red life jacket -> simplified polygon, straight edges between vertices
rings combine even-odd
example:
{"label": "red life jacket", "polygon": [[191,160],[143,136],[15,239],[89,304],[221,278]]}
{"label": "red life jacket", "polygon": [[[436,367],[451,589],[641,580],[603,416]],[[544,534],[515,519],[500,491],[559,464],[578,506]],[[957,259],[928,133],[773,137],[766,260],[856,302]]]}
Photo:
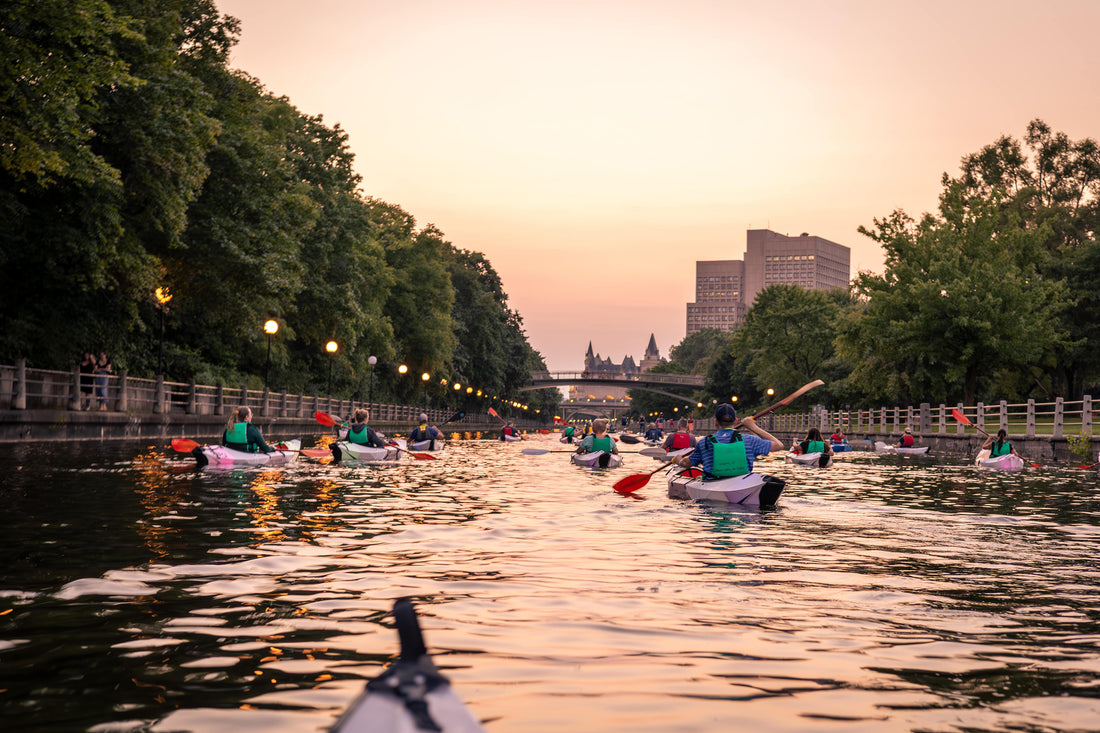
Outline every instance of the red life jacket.
{"label": "red life jacket", "polygon": [[914,439],[912,435],[907,434],[902,437],[902,447],[912,447],[914,443]]}
{"label": "red life jacket", "polygon": [[671,446],[671,450],[677,450],[690,447],[690,434],[682,432],[676,432],[673,436]]}

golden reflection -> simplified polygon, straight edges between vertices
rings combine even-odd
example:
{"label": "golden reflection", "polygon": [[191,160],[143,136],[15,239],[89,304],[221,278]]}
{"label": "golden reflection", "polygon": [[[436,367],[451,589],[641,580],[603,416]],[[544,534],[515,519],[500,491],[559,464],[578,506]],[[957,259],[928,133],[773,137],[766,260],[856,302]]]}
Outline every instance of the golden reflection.
{"label": "golden reflection", "polygon": [[284,477],[284,471],[280,470],[262,471],[255,476],[250,487],[258,502],[245,510],[251,516],[253,526],[265,531],[253,534],[259,544],[281,541],[288,538],[282,528],[275,525],[285,522],[286,518],[278,508],[279,494],[274,482]]}
{"label": "golden reflection", "polygon": [[165,557],[169,554],[167,538],[181,531],[180,527],[168,522],[153,522],[153,518],[177,513],[180,502],[189,499],[189,487],[174,482],[172,473],[164,461],[160,449],[150,446],[146,451],[135,456],[131,462],[135,472],[134,481],[135,491],[145,511],[145,517],[133,527],[153,556]]}

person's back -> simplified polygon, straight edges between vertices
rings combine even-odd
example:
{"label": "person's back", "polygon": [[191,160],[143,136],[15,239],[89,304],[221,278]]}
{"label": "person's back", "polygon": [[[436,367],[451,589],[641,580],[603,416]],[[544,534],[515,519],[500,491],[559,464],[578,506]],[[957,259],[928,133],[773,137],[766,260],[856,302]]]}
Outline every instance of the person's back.
{"label": "person's back", "polygon": [[353,414],[352,423],[349,427],[347,437],[349,442],[360,445],[371,445],[375,447],[384,447],[385,444],[373,429],[368,426],[369,414],[365,408],[358,408]]}
{"label": "person's back", "polygon": [[782,449],[783,443],[758,426],[751,417],[742,422],[742,426],[747,432],[742,434],[733,428],[737,421],[736,411],[731,405],[724,403],[715,409],[715,422],[719,429],[712,435],[703,440],[698,441],[695,450],[689,455],[678,460],[679,465],[686,467],[702,465],[705,480],[743,475],[752,472],[755,457]]}
{"label": "person's back", "polygon": [[613,439],[607,434],[608,422],[606,418],[598,418],[592,423],[593,432],[585,436],[578,449],[578,453],[603,451],[609,453],[618,453],[617,448]]}
{"label": "person's back", "polygon": [[265,442],[259,429],[250,423],[252,415],[250,408],[242,407],[236,410],[227,425],[222,437],[222,444],[228,448],[244,452],[259,452],[270,453],[276,450]]}

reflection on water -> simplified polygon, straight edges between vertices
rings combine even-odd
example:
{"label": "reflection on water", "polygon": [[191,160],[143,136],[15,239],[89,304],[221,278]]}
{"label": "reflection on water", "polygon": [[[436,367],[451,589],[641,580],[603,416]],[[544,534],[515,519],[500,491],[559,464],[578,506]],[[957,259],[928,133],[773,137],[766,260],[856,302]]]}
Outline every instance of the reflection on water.
{"label": "reflection on water", "polygon": [[[1049,731],[1097,729],[1100,712],[1100,573],[1094,568],[1100,525],[1096,473],[1060,468],[998,474],[942,458],[850,454],[823,471],[766,460],[758,468],[788,481],[780,506],[764,511],[669,501],[658,474],[634,501],[609,490],[614,480],[658,465],[635,454],[617,472],[569,466],[565,453],[525,456],[519,446],[454,437],[437,459],[351,467],[303,462],[286,468],[195,471],[186,458],[152,446],[6,446],[0,449],[0,493],[6,505],[0,592],[0,715],[11,730],[297,731],[323,729],[397,651],[389,610],[398,595],[416,598],[429,646],[458,691],[489,730]],[[560,449],[554,436],[524,445]]]}

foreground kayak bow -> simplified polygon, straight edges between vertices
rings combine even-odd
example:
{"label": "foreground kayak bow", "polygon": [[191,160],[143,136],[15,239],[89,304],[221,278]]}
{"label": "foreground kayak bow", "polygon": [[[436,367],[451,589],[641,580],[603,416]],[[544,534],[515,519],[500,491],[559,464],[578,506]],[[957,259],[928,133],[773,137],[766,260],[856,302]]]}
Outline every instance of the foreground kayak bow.
{"label": "foreground kayak bow", "polygon": [[484,729],[451,689],[448,681],[437,669],[427,653],[415,611],[409,598],[396,600],[393,611],[401,645],[400,658],[376,678],[367,683],[367,689],[353,704],[332,729],[332,733],[416,733],[420,731],[435,731],[445,733],[484,733]]}

